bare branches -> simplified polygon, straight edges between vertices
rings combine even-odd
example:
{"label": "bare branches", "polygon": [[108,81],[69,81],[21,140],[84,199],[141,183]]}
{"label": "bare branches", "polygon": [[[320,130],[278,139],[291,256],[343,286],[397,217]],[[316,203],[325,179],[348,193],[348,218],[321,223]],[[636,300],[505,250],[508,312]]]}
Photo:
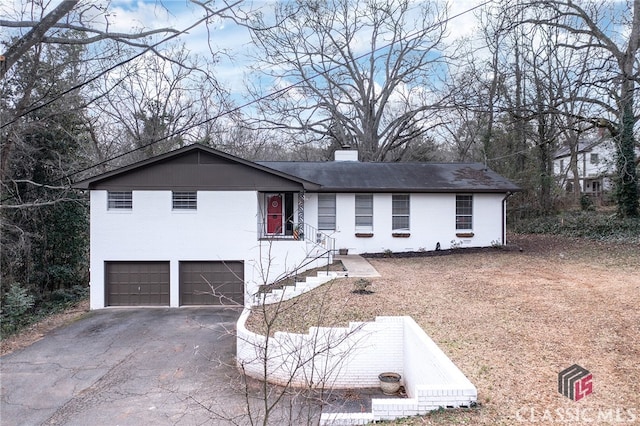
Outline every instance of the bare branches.
{"label": "bare branches", "polygon": [[[76,38],[48,36],[43,36],[37,41],[43,43],[70,44],[91,44],[102,40],[109,39],[117,41],[121,41],[132,46],[141,47],[149,45],[143,42],[139,43],[130,42],[130,40],[142,40],[154,35],[170,33],[175,34],[180,32],[172,28],[163,28],[135,33],[125,33],[109,32],[94,28],[68,23],[57,23],[48,27],[51,28],[75,31],[86,34],[96,34],[90,37]],[[21,21],[17,22],[13,21],[0,20],[0,27],[17,28],[35,28],[41,26],[44,21]]]}
{"label": "bare branches", "polygon": [[4,60],[0,62],[0,79],[4,78],[7,71],[16,63],[19,58],[33,46],[41,41],[45,33],[63,17],[67,15],[77,4],[80,0],[64,0],[52,11],[48,14],[27,33],[11,46],[4,54]]}
{"label": "bare branches", "polygon": [[[327,4],[301,3],[302,9],[292,16],[288,7],[277,8],[275,20],[285,23],[278,27],[259,20],[251,26],[253,40],[263,51],[261,72],[277,82],[298,82],[285,95],[260,104],[261,118],[275,128],[314,134],[325,143],[356,145],[364,161],[381,161],[390,158],[391,151],[413,140],[428,119],[431,108],[423,104],[422,93],[429,90],[430,78],[444,59],[441,53],[434,53],[442,42],[445,30],[446,15],[431,4],[421,11],[412,11],[408,2],[351,2],[336,0]],[[334,139],[338,134],[331,129],[342,128],[341,140]]]}

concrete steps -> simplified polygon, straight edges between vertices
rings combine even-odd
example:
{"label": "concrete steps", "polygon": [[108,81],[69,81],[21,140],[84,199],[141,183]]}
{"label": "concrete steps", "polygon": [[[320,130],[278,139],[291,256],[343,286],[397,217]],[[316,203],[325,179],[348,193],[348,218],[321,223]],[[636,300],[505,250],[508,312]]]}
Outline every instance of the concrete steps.
{"label": "concrete steps", "polygon": [[345,272],[340,273],[340,272],[331,271],[329,272],[323,271],[321,272],[317,272],[317,276],[306,277],[304,281],[296,282],[296,285],[289,285],[279,289],[275,289],[268,293],[258,295],[256,305],[263,304],[271,304],[291,299],[298,296],[338,277],[345,277]]}

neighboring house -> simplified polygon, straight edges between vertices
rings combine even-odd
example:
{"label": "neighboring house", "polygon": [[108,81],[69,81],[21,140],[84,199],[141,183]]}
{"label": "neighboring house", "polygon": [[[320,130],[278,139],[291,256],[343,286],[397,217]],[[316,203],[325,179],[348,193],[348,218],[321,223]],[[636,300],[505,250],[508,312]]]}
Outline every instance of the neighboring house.
{"label": "neighboring house", "polygon": [[79,182],[74,187],[90,191],[91,218],[90,237],[91,307],[152,305],[173,306],[247,302],[261,284],[271,283],[288,273],[326,264],[337,249],[348,249],[349,253],[422,251],[455,247],[482,247],[505,243],[506,199],[519,187],[480,164],[430,163],[358,163],[356,151],[338,151],[334,162],[252,162],[200,145],[192,145]]}
{"label": "neighboring house", "polygon": [[[595,140],[584,140],[579,142],[576,151],[576,165],[578,181],[581,193],[597,196],[613,189],[615,169],[615,148],[614,141],[610,138],[599,138]],[[554,174],[558,177],[560,186],[568,192],[572,192],[575,180],[574,172],[571,166],[571,152],[569,147],[564,147],[557,152],[554,158]]]}

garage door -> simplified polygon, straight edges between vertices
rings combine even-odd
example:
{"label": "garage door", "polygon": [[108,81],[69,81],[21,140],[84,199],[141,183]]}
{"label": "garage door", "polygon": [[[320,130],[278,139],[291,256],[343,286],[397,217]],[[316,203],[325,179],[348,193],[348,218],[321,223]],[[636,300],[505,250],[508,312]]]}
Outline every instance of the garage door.
{"label": "garage door", "polygon": [[243,262],[235,261],[228,262],[216,261],[191,261],[187,262],[180,262],[180,305],[232,305],[237,304],[244,305],[244,267]]}
{"label": "garage door", "polygon": [[106,262],[105,268],[106,274],[106,306],[169,306],[170,300],[170,283],[169,262]]}

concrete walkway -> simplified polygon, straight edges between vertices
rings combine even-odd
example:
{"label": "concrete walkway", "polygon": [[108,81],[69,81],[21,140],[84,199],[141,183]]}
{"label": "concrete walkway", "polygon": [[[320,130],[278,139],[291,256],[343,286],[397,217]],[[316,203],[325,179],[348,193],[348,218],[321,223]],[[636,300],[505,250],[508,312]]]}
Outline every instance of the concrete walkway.
{"label": "concrete walkway", "polygon": [[377,271],[366,259],[359,255],[335,255],[334,259],[342,262],[344,266],[348,273],[348,277],[379,277],[381,276]]}

